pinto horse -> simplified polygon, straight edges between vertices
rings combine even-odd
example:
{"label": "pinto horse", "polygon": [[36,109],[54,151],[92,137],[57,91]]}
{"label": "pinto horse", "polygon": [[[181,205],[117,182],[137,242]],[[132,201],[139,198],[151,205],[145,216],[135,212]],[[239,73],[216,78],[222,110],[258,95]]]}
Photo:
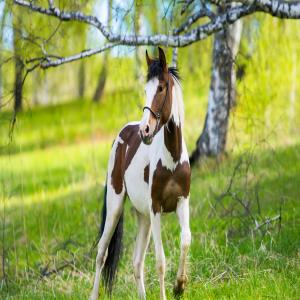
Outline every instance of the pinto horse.
{"label": "pinto horse", "polygon": [[142,121],[129,123],[121,130],[113,144],[108,165],[106,189],[101,229],[101,237],[98,244],[98,252],[96,260],[96,272],[91,299],[98,299],[100,277],[102,276],[107,290],[111,293],[120,255],[121,241],[123,229],[123,206],[126,193],[137,213],[138,223],[138,231],[133,259],[134,274],[140,298],[146,299],[144,283],[144,260],[150,237],[150,231],[153,237],[156,257],[156,263],[160,285],[160,299],[166,299],[164,279],[165,273],[165,257],[161,235],[161,217],[163,213],[176,212],[181,228],[181,251],[178,271],[174,289],[174,294],[181,294],[184,290],[187,282],[186,267],[187,255],[191,240],[191,234],[189,224],[189,201],[190,179],[191,173],[188,154],[182,131],[184,116],[183,100],[178,71],[174,68],[168,68],[163,50],[159,48],[159,59],[150,58],[146,50],[146,58],[148,67],[147,82],[145,87],[146,105],[143,109]]}

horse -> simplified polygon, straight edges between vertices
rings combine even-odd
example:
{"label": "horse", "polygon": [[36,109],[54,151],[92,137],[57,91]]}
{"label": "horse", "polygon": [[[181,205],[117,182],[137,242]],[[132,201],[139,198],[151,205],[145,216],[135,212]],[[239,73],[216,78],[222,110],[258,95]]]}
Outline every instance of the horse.
{"label": "horse", "polygon": [[94,300],[98,298],[100,278],[102,275],[106,290],[111,294],[120,256],[123,231],[123,211],[124,199],[127,195],[136,211],[138,222],[138,231],[133,258],[134,275],[138,290],[138,294],[141,299],[146,299],[146,295],[144,283],[144,261],[150,238],[150,232],[152,232],[155,250],[156,264],[160,286],[160,300],[166,300],[164,279],[165,273],[165,257],[161,234],[161,217],[163,213],[176,212],[179,221],[181,232],[180,260],[174,288],[174,294],[182,294],[187,284],[186,265],[187,255],[191,240],[191,234],[189,224],[189,201],[191,172],[188,154],[182,131],[184,123],[184,106],[179,74],[176,68],[167,66],[166,58],[163,50],[158,46],[159,58],[150,58],[146,50],[146,59],[148,67],[147,80],[145,87],[146,104],[143,109],[143,115],[140,122],[131,122],[125,125],[119,133],[113,144],[109,159],[107,174],[105,196],[102,214],[102,221],[100,231],[101,237],[98,244],[98,251],[96,261],[96,271],[93,288],[90,299]]}

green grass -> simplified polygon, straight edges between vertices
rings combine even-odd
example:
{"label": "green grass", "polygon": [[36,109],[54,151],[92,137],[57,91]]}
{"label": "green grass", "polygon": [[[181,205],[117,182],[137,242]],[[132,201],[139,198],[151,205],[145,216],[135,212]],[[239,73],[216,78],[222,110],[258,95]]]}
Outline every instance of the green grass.
{"label": "green grass", "polygon": [[[13,143],[7,146],[9,113],[1,113],[1,146],[0,154],[1,252],[4,256],[1,266],[0,299],[86,299],[90,293],[94,271],[95,251],[90,251],[98,230],[108,154],[114,136],[119,128],[127,121],[140,118],[141,112],[135,107],[141,103],[137,94],[129,92],[124,94],[108,94],[105,102],[98,107],[84,100],[46,108],[36,108],[19,115]],[[189,259],[189,284],[185,295],[186,299],[300,299],[300,235],[300,145],[295,138],[291,144],[280,142],[247,146],[247,140],[236,152],[230,147],[228,156],[220,163],[209,161],[193,171],[191,193],[191,226],[193,239]],[[131,262],[136,230],[136,221],[129,200],[125,207],[124,251],[113,295],[115,299],[137,299]],[[179,228],[175,215],[169,214],[163,218],[163,238],[167,260],[166,284],[168,297],[172,299],[172,288],[179,257]],[[155,269],[154,249],[151,241],[146,261],[146,277],[147,295],[149,299],[158,299],[159,287]],[[192,127],[197,124],[191,103],[187,104],[186,133],[190,150],[198,134]],[[252,217],[262,224],[266,219],[277,216],[281,212],[282,219],[256,230]],[[62,267],[67,261],[69,265],[51,276],[41,277],[41,273]],[[236,170],[230,193],[221,199],[220,195],[227,189],[234,170]],[[246,212],[239,200],[244,204],[250,203],[250,214]]]}

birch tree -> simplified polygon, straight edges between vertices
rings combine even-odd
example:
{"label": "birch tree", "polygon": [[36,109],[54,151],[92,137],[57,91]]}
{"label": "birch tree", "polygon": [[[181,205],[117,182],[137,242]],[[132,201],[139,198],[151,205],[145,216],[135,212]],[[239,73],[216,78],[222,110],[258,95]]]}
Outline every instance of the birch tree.
{"label": "birch tree", "polygon": [[[0,62],[4,61],[3,60],[2,54],[3,50],[3,35],[5,23],[6,16],[7,12],[6,3],[4,3],[3,11],[2,14],[0,22]],[[0,68],[0,109],[1,107],[1,102],[3,94],[3,82],[2,67],[3,67],[1,63]]]}
{"label": "birch tree", "polygon": [[[110,52],[106,51],[104,54],[104,56],[102,62],[102,67],[99,74],[96,88],[93,96],[93,100],[94,102],[98,102],[101,100],[104,90],[107,77],[108,59],[109,59],[108,54]],[[112,5],[113,1],[112,0],[108,0],[107,3],[107,23],[109,27],[111,25],[112,13]]]}
{"label": "birch tree", "polygon": [[[191,162],[195,161],[202,155],[209,155],[214,156],[222,153],[225,149],[230,107],[235,97],[235,82],[234,61],[239,43],[241,31],[241,19],[256,13],[264,13],[280,19],[300,19],[300,1],[262,0],[239,0],[235,1],[227,0],[209,0],[203,1],[189,0],[177,2],[182,5],[180,22],[175,28],[171,27],[166,30],[162,25],[156,32],[146,35],[135,32],[116,32],[94,15],[89,15],[79,10],[63,10],[57,7],[54,0],[48,0],[48,6],[44,6],[37,1],[14,0],[14,4],[42,15],[55,18],[63,22],[79,22],[96,28],[106,41],[101,45],[92,49],[84,49],[78,53],[72,53],[66,56],[50,55],[45,48],[42,56],[31,60],[35,63],[34,67],[39,67],[45,69],[58,66],[105,52],[117,46],[137,47],[142,46],[162,46],[175,48],[186,47],[215,34],[212,72],[207,114],[203,131],[197,142],[196,148],[191,157]],[[176,63],[176,51],[173,52],[174,63]],[[177,1],[169,2],[176,5]],[[26,66],[30,68],[30,64]]]}
{"label": "birch tree", "polygon": [[[168,31],[168,33],[157,33],[149,35],[140,35],[133,33],[126,33],[115,32],[101,21],[95,16],[86,14],[78,10],[62,10],[55,6],[53,0],[48,0],[50,6],[46,7],[36,4],[38,1],[14,0],[14,4],[46,16],[50,16],[58,19],[64,22],[69,22],[74,21],[83,23],[89,26],[95,27],[102,34],[106,41],[104,45],[91,49],[86,50],[63,57],[51,55],[44,51],[43,56],[39,58],[39,67],[43,68],[56,67],[63,64],[68,63],[98,54],[117,46],[152,46],[181,47],[185,47],[204,39],[220,31],[244,17],[259,12],[266,13],[278,18],[287,19],[300,19],[300,1],[262,0],[253,1],[247,0],[234,1],[238,4],[234,6],[229,6],[222,12],[217,11],[213,8],[209,8],[201,6],[199,10],[187,16],[179,27]],[[214,7],[218,7],[224,2],[221,0],[209,0],[210,6]],[[203,23],[197,24],[198,21],[204,18],[209,20]],[[193,0],[185,0],[187,6],[194,2]]]}
{"label": "birch tree", "polygon": [[203,130],[196,144],[196,147],[191,156],[190,159],[191,164],[193,164],[203,156],[217,156],[223,153],[226,145],[229,118],[231,106],[235,102],[236,92],[236,76],[234,63],[239,47],[242,30],[242,21],[238,19],[238,21],[221,31],[216,33],[214,38],[213,55],[212,69],[207,111]]}
{"label": "birch tree", "polygon": [[[134,29],[136,34],[138,35],[141,33],[142,21],[142,1],[140,0],[136,0],[138,1],[135,1],[134,23]],[[141,48],[137,47],[135,51],[135,58],[136,62],[135,69],[135,76],[136,78],[140,83],[143,82],[143,78],[142,71],[140,67],[142,63],[142,57]]]}

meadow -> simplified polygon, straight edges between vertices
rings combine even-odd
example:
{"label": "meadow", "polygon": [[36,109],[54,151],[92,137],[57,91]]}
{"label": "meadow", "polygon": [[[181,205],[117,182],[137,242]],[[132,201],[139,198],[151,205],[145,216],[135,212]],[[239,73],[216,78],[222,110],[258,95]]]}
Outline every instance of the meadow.
{"label": "meadow", "polygon": [[[1,226],[1,278],[0,299],[87,299],[92,286],[96,251],[92,249],[98,231],[108,155],[113,138],[123,124],[130,120],[139,119],[141,115],[140,107],[143,100],[139,93],[134,91],[107,92],[100,106],[82,99],[52,106],[30,108],[19,114],[12,141],[8,140],[10,112],[0,113],[1,127],[0,172]],[[191,219],[192,243],[189,258],[189,282],[184,299],[300,299],[300,246],[299,242],[300,222],[300,141],[297,137],[297,128],[283,139],[279,132],[271,134],[259,131],[253,139],[253,130],[248,130],[238,110],[232,119],[227,153],[220,161],[208,160],[193,169],[191,192]],[[131,261],[136,231],[135,213],[127,199],[125,209],[124,248],[117,279],[113,293],[113,299],[137,299]],[[167,260],[166,286],[168,298],[173,299],[172,290],[178,265],[180,236],[178,223],[175,215],[171,214],[163,217],[163,238]],[[195,113],[196,97],[186,97],[186,123],[185,132],[190,152],[199,133],[199,110],[204,116],[205,108],[204,100]],[[159,283],[156,275],[154,249],[151,241],[145,264],[147,299],[157,299],[159,294]]]}
{"label": "meadow", "polygon": [[[143,88],[134,78],[135,63],[131,56],[126,57],[110,57],[107,83],[101,104],[92,103],[91,98],[102,63],[100,56],[86,61],[86,99],[76,99],[77,86],[76,63],[53,69],[38,72],[27,79],[25,89],[25,110],[18,114],[14,130],[10,131],[12,113],[8,107],[0,112],[0,299],[87,299],[92,287],[96,250],[92,247],[98,233],[108,157],[112,142],[120,128],[127,122],[141,119],[144,97]],[[219,159],[207,159],[192,170],[191,200],[191,219],[192,243],[189,255],[188,272],[189,282],[183,299],[300,299],[300,178],[300,86],[297,72],[299,68],[300,32],[297,24],[287,24],[270,18],[262,19],[260,30],[253,34],[253,27],[246,28],[238,59],[239,64],[245,66],[245,76],[238,84],[238,100],[231,113],[226,155]],[[192,151],[204,123],[209,85],[212,39],[207,40],[179,51],[186,117],[184,131],[189,152]],[[124,248],[112,299],[137,299],[131,260],[136,233],[135,213],[127,199],[125,207]],[[163,217],[163,239],[167,262],[166,285],[168,299],[173,299],[172,291],[179,258],[180,233],[176,215],[170,214]],[[155,268],[154,248],[151,241],[145,264],[147,299],[159,299],[159,284]],[[33,105],[33,95],[42,103],[47,90],[51,105]],[[11,79],[13,69],[8,69],[5,80]],[[102,300],[108,298],[101,289]],[[171,60],[171,49],[167,56]],[[142,74],[146,71],[143,63]]]}

